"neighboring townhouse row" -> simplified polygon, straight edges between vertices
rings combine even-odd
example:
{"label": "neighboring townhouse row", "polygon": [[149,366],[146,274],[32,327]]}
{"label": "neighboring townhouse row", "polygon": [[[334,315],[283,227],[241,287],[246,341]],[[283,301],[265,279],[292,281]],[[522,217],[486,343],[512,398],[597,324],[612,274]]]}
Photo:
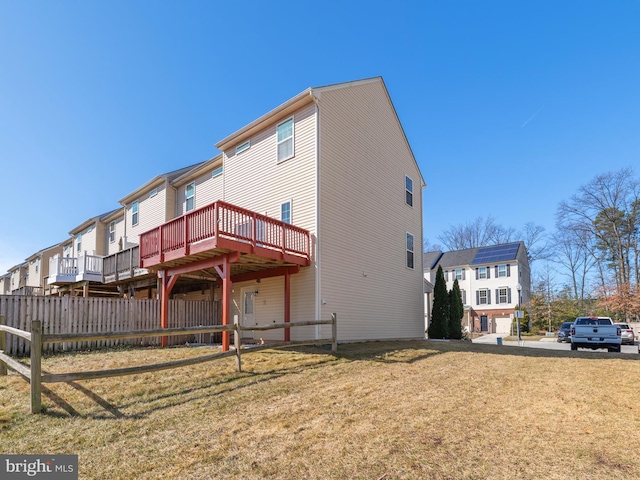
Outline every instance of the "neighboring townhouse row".
{"label": "neighboring townhouse row", "polygon": [[434,286],[438,267],[442,267],[448,290],[452,289],[454,281],[458,280],[465,312],[462,324],[470,331],[509,334],[514,310],[517,305],[525,305],[530,301],[531,295],[530,269],[526,249],[523,241],[504,244],[446,252],[437,251],[424,253],[423,258],[425,280]]}
{"label": "neighboring townhouse row", "polygon": [[[93,218],[74,228],[50,263],[47,284],[57,287],[58,294],[114,294],[156,298],[193,298],[221,301],[224,324],[236,317],[246,326],[325,318],[337,313],[339,341],[422,338],[424,333],[422,242],[422,189],[426,186],[383,81],[379,77],[318,88],[309,88],[215,144],[222,153],[209,160],[156,177],[118,201],[122,207]],[[295,339],[328,337],[329,326],[293,329],[283,335]],[[282,331],[245,332],[245,339],[282,340]]]}

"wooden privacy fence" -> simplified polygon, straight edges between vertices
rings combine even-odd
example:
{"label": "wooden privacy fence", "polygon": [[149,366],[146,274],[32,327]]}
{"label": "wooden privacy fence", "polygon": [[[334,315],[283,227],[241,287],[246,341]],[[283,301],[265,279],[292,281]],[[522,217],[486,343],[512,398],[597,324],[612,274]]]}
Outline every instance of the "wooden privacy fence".
{"label": "wooden privacy fence", "polygon": [[[125,332],[154,329],[160,327],[160,301],[153,299],[132,299],[88,297],[0,296],[0,315],[5,317],[7,326],[27,332],[31,331],[31,322],[35,320],[41,321],[42,333],[46,335],[67,334],[89,334],[97,332]],[[169,328],[183,328],[200,325],[209,326],[221,324],[221,310],[218,302],[204,301],[169,300]],[[121,344],[146,346],[161,344],[157,336],[131,339],[122,338],[102,339],[57,343],[44,343],[43,352],[52,352],[109,347]],[[29,355],[30,342],[17,335],[8,335],[5,353],[16,356],[24,356]],[[183,335],[170,338],[170,345],[183,344],[189,341],[204,343],[220,342],[220,335],[216,333],[202,333],[195,335]]]}
{"label": "wooden privacy fence", "polygon": [[[308,345],[317,345],[331,343],[333,352],[337,352],[337,316],[334,312],[329,320],[304,321],[246,327],[240,326],[236,317],[233,325],[207,326],[144,330],[139,331],[63,334],[42,334],[42,321],[34,319],[31,323],[31,331],[20,330],[6,325],[4,316],[0,316],[0,375],[7,375],[8,366],[23,376],[30,383],[31,413],[41,413],[41,384],[77,381],[143,373],[187,366],[230,356],[236,356],[236,368],[238,372],[242,371],[241,362],[241,354],[254,352],[266,349]],[[108,340],[158,337],[168,337],[219,332],[234,331],[234,349],[197,357],[154,364],[132,367],[105,370],[56,374],[42,374],[42,345],[48,343],[54,344]],[[332,338],[266,344],[242,349],[240,331],[282,329],[303,326],[332,324]],[[31,343],[29,367],[5,353],[7,334],[17,336]]]}

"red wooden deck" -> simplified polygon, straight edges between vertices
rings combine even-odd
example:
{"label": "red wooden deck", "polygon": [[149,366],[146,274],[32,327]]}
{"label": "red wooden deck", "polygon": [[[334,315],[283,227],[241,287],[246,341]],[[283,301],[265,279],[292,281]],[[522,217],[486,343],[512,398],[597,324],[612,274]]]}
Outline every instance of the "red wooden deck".
{"label": "red wooden deck", "polygon": [[254,255],[286,264],[305,266],[310,265],[310,233],[306,230],[249,210],[222,201],[218,201],[183,215],[142,234],[140,238],[140,268],[159,267],[166,264],[188,263],[200,260],[204,256],[215,256],[218,249],[220,254],[231,251]]}

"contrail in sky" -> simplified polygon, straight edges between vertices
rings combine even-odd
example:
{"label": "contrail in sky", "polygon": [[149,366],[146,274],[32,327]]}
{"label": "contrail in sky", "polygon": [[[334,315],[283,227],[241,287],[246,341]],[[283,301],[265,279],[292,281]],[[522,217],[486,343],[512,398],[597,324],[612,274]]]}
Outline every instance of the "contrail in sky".
{"label": "contrail in sky", "polygon": [[542,107],[541,107],[530,117],[521,125],[521,129],[522,128],[528,124],[536,115],[540,113],[540,111],[544,108]]}

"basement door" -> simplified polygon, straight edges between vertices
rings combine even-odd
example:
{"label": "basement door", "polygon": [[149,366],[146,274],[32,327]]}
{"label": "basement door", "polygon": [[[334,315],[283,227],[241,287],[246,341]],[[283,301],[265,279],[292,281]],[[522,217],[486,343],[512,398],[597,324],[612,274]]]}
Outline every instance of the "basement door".
{"label": "basement door", "polygon": [[[255,305],[255,291],[252,289],[242,289],[242,314],[241,325],[245,327],[250,327],[255,325],[254,311]],[[249,330],[244,330],[242,333],[241,338],[253,339],[254,332]],[[256,332],[257,334],[261,332]]]}

